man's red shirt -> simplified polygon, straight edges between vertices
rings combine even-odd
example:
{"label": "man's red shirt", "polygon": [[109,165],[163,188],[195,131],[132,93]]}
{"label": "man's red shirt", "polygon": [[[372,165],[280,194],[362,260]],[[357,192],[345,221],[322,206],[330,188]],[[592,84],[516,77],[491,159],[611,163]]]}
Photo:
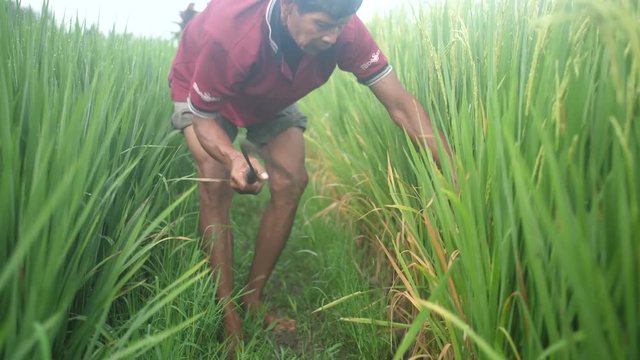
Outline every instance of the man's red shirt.
{"label": "man's red shirt", "polygon": [[294,73],[283,56],[280,40],[283,29],[279,21],[280,7],[277,0],[215,0],[201,13],[192,19],[184,31],[169,76],[174,101],[187,102],[194,113],[202,117],[210,117],[217,112],[237,126],[244,127],[263,122],[326,82],[336,67],[354,74],[361,83],[370,86],[391,72],[391,67],[361,20],[355,14],[343,29],[336,42],[331,48],[315,56],[303,55]]}

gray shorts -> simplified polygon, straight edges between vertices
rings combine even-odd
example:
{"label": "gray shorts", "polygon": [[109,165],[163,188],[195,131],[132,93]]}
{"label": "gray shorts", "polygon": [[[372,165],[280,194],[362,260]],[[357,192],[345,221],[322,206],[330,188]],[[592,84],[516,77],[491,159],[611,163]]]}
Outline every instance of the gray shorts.
{"label": "gray shorts", "polygon": [[[270,140],[284,131],[291,127],[298,127],[305,131],[307,123],[307,118],[298,108],[297,104],[294,104],[281,111],[264,123],[247,127],[247,140],[258,146],[266,145]],[[174,102],[174,112],[171,118],[172,126],[177,130],[181,131],[192,124],[193,115],[186,102]],[[238,128],[224,117],[216,113],[214,120],[225,130],[231,141],[234,141],[238,133]]]}

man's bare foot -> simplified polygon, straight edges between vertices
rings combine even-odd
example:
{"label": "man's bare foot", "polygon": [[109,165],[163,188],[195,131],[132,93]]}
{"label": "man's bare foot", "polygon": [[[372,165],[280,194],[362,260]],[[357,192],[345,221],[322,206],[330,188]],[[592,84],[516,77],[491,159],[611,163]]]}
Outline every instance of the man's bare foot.
{"label": "man's bare foot", "polygon": [[271,312],[267,311],[265,306],[259,303],[254,302],[250,302],[244,301],[242,306],[248,313],[255,317],[263,317],[263,324],[266,329],[270,329],[277,332],[295,332],[296,328],[296,320],[280,317]]}
{"label": "man's bare foot", "polygon": [[264,324],[265,328],[270,329],[277,332],[296,332],[296,322],[295,320],[282,317],[279,317],[272,313],[267,312],[264,316]]}

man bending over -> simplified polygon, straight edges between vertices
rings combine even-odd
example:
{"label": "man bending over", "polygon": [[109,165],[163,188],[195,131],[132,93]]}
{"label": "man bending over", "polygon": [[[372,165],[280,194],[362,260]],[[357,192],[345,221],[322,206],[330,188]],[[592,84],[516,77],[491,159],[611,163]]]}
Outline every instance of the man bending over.
{"label": "man bending over", "polygon": [[[404,89],[390,65],[365,26],[355,14],[363,0],[214,0],[185,27],[169,76],[175,109],[172,121],[174,127],[183,131],[188,146],[196,162],[199,178],[224,180],[201,181],[199,185],[200,229],[214,274],[219,277],[218,298],[230,299],[233,288],[232,255],[233,242],[229,214],[233,193],[258,193],[267,180],[271,196],[258,229],[253,262],[241,305],[248,311],[258,312],[264,287],[288,239],[298,204],[307,183],[303,134],[308,120],[296,106],[297,101],[326,82],[336,67],[354,74],[358,81],[369,88],[385,107],[393,121],[408,133],[414,142],[428,146],[436,162],[440,162],[435,134],[425,110]],[[247,139],[254,144],[265,161],[264,167],[251,156],[250,160],[258,179],[252,182],[247,175],[251,170],[242,154],[231,145],[239,128],[247,128]],[[227,336],[233,344],[242,338],[241,322],[237,309],[230,301],[224,307],[224,323]],[[264,322],[294,329],[294,323],[267,314]],[[442,142],[450,157],[449,147],[444,137],[440,136]]]}

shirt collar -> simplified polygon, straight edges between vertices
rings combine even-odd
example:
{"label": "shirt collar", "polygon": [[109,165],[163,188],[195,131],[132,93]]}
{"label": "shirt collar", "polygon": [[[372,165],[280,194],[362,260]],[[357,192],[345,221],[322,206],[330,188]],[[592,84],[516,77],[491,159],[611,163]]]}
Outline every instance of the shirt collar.
{"label": "shirt collar", "polygon": [[270,0],[267,8],[266,15],[266,21],[269,33],[269,42],[274,53],[278,53],[279,48],[278,44],[275,40],[280,38],[280,31],[281,27],[280,20],[280,11],[279,0]]}

